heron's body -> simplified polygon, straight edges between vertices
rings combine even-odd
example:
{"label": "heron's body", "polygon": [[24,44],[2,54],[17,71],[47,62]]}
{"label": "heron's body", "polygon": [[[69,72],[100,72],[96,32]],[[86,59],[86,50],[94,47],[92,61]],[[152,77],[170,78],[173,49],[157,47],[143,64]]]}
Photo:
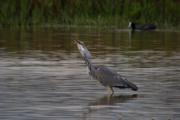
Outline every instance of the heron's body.
{"label": "heron's body", "polygon": [[83,43],[80,41],[76,41],[78,48],[85,61],[87,65],[89,70],[89,74],[95,79],[99,81],[102,85],[110,89],[113,94],[113,87],[120,88],[120,89],[127,88],[131,88],[131,89],[136,91],[138,89],[136,85],[130,82],[125,78],[120,75],[116,72],[104,66],[100,65],[96,65],[92,64],[91,59],[92,58],[90,53]]}

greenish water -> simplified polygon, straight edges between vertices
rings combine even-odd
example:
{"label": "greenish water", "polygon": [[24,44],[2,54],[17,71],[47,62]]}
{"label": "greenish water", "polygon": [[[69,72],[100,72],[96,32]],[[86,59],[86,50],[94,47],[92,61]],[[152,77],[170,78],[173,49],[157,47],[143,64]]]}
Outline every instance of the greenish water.
{"label": "greenish water", "polygon": [[[125,120],[149,120],[153,119],[158,120],[178,120],[180,117],[180,73],[180,32],[176,31],[160,30],[155,31],[130,33],[127,29],[118,29],[106,28],[102,29],[94,28],[63,27],[61,28],[36,28],[25,30],[10,30],[6,29],[0,30],[0,119],[7,120],[22,120],[26,119],[35,120],[81,120],[98,120],[120,119]],[[93,62],[100,65],[101,64],[109,67],[125,77],[134,83],[139,87],[139,91],[135,92],[130,90],[125,90],[115,89],[115,94],[109,97],[106,89],[93,79],[89,79],[86,67],[76,47],[71,40],[78,39],[83,41],[92,53],[93,57]]]}

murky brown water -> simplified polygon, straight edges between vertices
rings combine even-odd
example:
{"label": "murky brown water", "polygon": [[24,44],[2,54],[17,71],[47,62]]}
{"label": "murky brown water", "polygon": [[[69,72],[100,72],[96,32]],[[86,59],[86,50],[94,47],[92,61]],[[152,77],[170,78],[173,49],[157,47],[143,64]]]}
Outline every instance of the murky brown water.
{"label": "murky brown water", "polygon": [[[90,28],[75,28],[41,28],[25,30],[0,30],[0,119],[5,120],[111,120],[170,120],[180,120],[180,32],[158,30],[153,32],[138,32],[131,34],[126,30],[111,29],[107,28],[102,29]],[[115,96],[108,96],[106,89],[94,80],[90,80],[87,73],[87,69],[76,47],[71,41],[75,39],[83,40],[93,55],[93,61],[98,64],[103,64],[117,71],[139,86],[139,91],[136,92],[128,90],[123,90],[115,89]]]}

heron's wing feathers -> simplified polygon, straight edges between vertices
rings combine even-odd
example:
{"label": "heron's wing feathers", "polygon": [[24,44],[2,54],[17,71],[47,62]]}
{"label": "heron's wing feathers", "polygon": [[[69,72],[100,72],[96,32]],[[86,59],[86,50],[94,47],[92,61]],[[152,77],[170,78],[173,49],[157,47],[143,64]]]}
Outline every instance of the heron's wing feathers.
{"label": "heron's wing feathers", "polygon": [[121,76],[117,73],[104,66],[97,66],[96,68],[95,77],[105,86],[109,86],[121,88],[131,88],[132,90],[136,90],[138,89],[136,85],[132,83],[125,78]]}

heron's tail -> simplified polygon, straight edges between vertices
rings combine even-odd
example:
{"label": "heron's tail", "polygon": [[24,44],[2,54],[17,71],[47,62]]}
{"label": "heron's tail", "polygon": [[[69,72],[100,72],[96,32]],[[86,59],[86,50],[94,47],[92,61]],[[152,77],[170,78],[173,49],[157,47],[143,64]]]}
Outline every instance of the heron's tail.
{"label": "heron's tail", "polygon": [[135,84],[131,83],[129,84],[128,84],[131,89],[135,91],[139,90],[138,89],[138,88]]}
{"label": "heron's tail", "polygon": [[139,90],[138,89],[138,87],[136,85],[129,81],[125,79],[124,80],[125,84],[130,88],[135,91]]}

